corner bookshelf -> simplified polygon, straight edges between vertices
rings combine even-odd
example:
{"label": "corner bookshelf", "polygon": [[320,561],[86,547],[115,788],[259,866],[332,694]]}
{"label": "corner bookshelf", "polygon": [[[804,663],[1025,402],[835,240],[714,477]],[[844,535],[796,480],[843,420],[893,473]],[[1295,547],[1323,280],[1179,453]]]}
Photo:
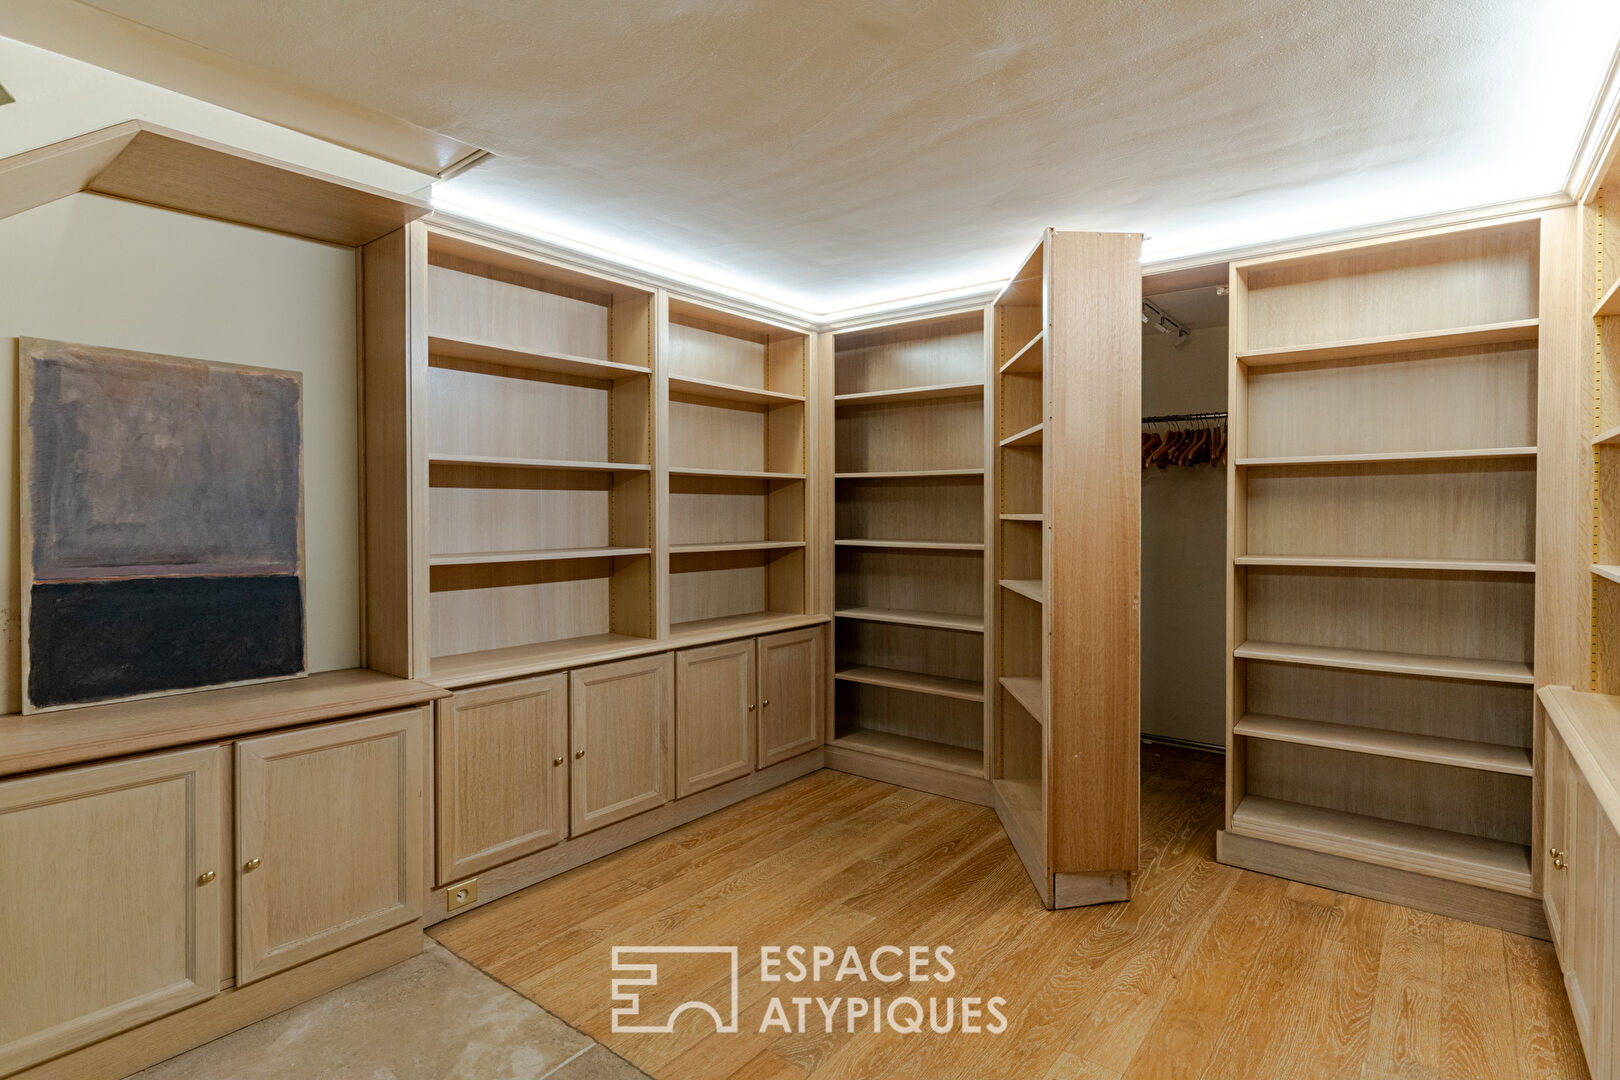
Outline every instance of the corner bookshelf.
{"label": "corner bookshelf", "polygon": [[988,803],[984,749],[987,729],[985,624],[988,538],[986,390],[988,375],[987,310],[983,307],[948,315],[839,333],[832,346],[834,584],[835,621],[834,726],[829,740],[832,765]]}
{"label": "corner bookshelf", "polygon": [[808,434],[809,334],[670,297],[661,365],[665,386],[662,486],[667,509],[668,632],[674,635],[756,623],[764,615],[804,613],[807,609],[806,553]]}
{"label": "corner bookshelf", "polygon": [[1137,864],[1139,777],[1140,442],[1141,368],[1139,236],[1048,231],[993,305],[995,541],[992,575],[993,651],[991,774],[995,807],[1046,906],[1064,907],[1126,899]]}
{"label": "corner bookshelf", "polygon": [[[1530,851],[1533,835],[1537,431],[1541,221],[1531,218],[1233,263],[1230,385],[1228,807],[1219,850],[1222,861],[1484,921],[1521,925],[1535,894]],[[1373,863],[1385,873],[1346,868]]]}

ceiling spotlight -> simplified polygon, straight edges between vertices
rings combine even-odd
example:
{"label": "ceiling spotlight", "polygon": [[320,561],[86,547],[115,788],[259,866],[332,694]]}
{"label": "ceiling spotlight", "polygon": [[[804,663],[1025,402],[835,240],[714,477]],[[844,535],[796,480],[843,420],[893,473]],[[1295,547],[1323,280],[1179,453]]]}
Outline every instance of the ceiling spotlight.
{"label": "ceiling spotlight", "polygon": [[1158,331],[1174,338],[1173,346],[1177,348],[1182,347],[1190,339],[1190,330],[1155,305],[1150,301],[1144,300],[1142,304],[1142,319],[1144,324]]}

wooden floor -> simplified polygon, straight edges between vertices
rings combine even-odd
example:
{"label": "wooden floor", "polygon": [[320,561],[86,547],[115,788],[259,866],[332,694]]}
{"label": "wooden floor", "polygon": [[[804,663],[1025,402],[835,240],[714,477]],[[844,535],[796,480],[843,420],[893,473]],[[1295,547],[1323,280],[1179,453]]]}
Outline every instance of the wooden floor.
{"label": "wooden floor", "polygon": [[[1587,1076],[1550,945],[1470,924],[1222,866],[1212,860],[1220,802],[1220,760],[1210,755],[1150,748],[1144,752],[1142,873],[1130,903],[1052,913],[1044,911],[991,810],[826,770],[444,923],[432,932],[444,945],[662,1080],[874,1080],[878,1078],[1109,1078],[1455,1078],[1459,1080],[1541,1080]],[[610,1029],[610,948],[662,944],[742,946],[740,1031],[718,1035],[710,1019],[687,1012],[672,1034],[614,1034]],[[869,1017],[849,1031],[842,1012],[831,1033],[813,1004],[803,1033],[759,1032],[769,998],[906,995],[1005,997],[1009,1027],[1002,1035],[873,1032]],[[825,980],[816,985],[759,982],[758,949],[766,944],[856,946],[866,955],[879,945],[952,945],[955,981],[919,987]],[[691,970],[686,996],[711,998],[715,988]]]}

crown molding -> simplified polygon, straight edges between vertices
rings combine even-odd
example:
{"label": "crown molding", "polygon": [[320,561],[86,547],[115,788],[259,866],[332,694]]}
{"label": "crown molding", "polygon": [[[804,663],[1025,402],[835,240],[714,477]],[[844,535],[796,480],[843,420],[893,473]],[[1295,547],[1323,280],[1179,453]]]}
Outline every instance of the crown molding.
{"label": "crown molding", "polygon": [[1617,47],[1604,78],[1595,96],[1586,126],[1574,157],[1566,184],[1566,190],[1576,201],[1584,203],[1591,199],[1602,180],[1616,164],[1620,151],[1620,46]]}

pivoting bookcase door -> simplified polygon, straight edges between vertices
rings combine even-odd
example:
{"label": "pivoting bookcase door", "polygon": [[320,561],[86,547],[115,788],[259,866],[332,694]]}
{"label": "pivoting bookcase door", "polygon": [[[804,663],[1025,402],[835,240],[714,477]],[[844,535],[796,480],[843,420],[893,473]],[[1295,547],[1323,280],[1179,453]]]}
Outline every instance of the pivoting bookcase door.
{"label": "pivoting bookcase door", "polygon": [[24,338],[20,351],[24,711],[30,712],[300,675],[305,671],[300,375],[289,372]]}

